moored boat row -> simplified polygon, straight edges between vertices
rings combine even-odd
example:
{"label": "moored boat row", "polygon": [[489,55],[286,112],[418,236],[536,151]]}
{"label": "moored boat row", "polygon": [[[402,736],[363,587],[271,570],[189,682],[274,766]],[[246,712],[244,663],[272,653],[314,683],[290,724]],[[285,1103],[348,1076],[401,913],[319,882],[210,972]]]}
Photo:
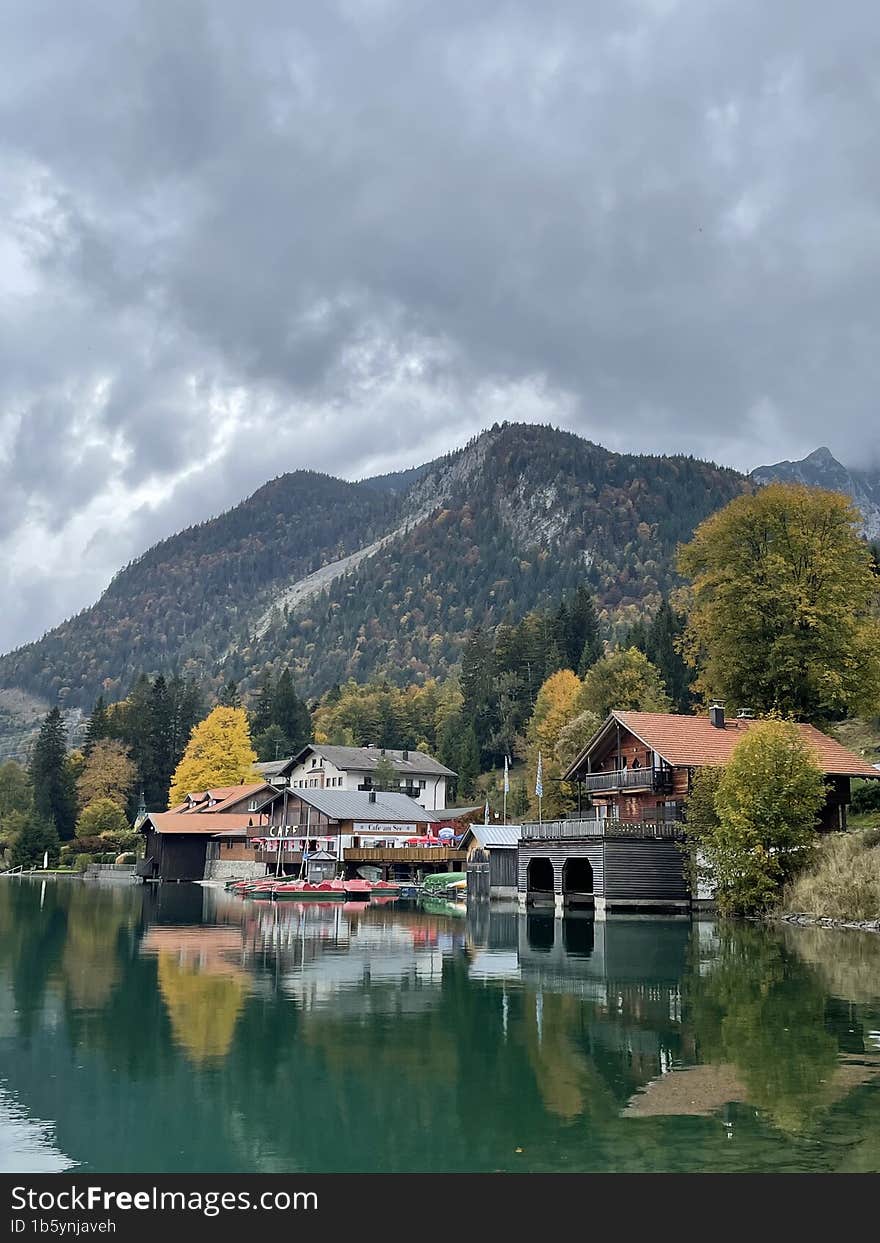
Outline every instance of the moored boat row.
{"label": "moored boat row", "polygon": [[264,877],[256,879],[244,880],[231,883],[228,888],[239,896],[261,899],[270,899],[332,901],[368,900],[382,898],[395,898],[400,896],[400,886],[386,881],[370,882],[359,878],[326,880],[318,882],[282,877]]}

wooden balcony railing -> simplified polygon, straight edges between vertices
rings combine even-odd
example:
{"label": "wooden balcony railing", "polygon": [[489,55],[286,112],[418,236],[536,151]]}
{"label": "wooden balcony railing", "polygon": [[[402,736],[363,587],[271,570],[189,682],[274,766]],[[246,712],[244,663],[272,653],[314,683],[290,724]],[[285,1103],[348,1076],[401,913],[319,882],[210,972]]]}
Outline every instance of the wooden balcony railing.
{"label": "wooden balcony railing", "polygon": [[373,848],[349,847],[344,849],[344,861],[352,863],[389,863],[393,862],[464,863],[468,857],[466,851],[442,847],[377,847]]}
{"label": "wooden balcony railing", "polygon": [[584,774],[579,780],[586,792],[594,792],[643,789],[648,790],[661,791],[671,788],[672,770],[660,768],[647,767],[619,769],[605,772]]}
{"label": "wooden balcony railing", "polygon": [[606,820],[595,817],[585,819],[545,821],[541,823],[523,823],[521,831],[521,840],[550,840],[562,838],[600,837],[604,835]]}
{"label": "wooden balcony railing", "polygon": [[521,838],[523,842],[553,840],[581,839],[586,837],[623,838],[647,840],[681,840],[684,836],[684,826],[680,821],[666,820],[632,822],[606,817],[575,820],[562,820],[523,824]]}

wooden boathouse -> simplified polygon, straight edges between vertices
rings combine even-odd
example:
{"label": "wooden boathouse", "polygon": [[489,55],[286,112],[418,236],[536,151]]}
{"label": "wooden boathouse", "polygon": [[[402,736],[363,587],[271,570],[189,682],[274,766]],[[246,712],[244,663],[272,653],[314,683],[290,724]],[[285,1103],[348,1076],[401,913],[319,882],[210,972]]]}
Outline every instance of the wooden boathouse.
{"label": "wooden boathouse", "polygon": [[[523,825],[518,857],[517,891],[520,902],[533,905],[592,907],[596,911],[690,910],[689,860],[684,850],[684,805],[696,772],[704,767],[726,765],[737,743],[755,723],[754,714],[742,709],[734,720],[726,720],[723,703],[714,702],[707,716],[612,711],[562,777],[578,787],[578,805],[588,810],[574,819]],[[845,828],[851,778],[878,779],[872,766],[811,725],[798,724],[805,742],[813,749],[825,778],[827,796],[816,826],[819,832]]]}
{"label": "wooden boathouse", "polygon": [[517,859],[517,896],[522,904],[556,907],[586,907],[600,914],[610,910],[650,913],[655,910],[686,912],[691,907],[686,856],[680,845],[684,835],[682,825],[662,823],[625,824],[595,814],[590,818],[523,824]]}

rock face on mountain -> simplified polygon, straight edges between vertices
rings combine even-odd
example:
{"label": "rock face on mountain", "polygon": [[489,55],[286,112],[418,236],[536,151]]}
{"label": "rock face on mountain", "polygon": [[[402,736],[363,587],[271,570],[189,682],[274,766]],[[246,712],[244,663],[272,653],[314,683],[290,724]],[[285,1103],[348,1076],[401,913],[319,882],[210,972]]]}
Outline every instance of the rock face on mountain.
{"label": "rock face on mountain", "polygon": [[760,485],[775,481],[801,483],[850,495],[863,515],[863,532],[868,539],[875,540],[880,538],[880,469],[860,471],[849,470],[836,460],[827,447],[820,447],[800,461],[785,461],[769,466],[762,466],[752,472],[752,479]]}
{"label": "rock face on mountain", "polygon": [[609,621],[629,622],[656,606],[674,581],[672,564],[676,543],[689,537],[698,521],[752,485],[739,473],[687,457],[616,454],[567,432],[530,425],[503,424],[485,432],[463,449],[399,475],[353,483],[303,471],[277,477],[229,512],[164,540],[120,572],[97,603],[38,640],[0,658],[0,686],[87,708],[100,692],[111,698],[124,695],[139,672],[193,675],[215,686],[232,677],[248,686],[262,669],[290,664],[302,691],[313,695],[346,678],[383,674],[399,682],[447,673],[457,662],[464,634],[473,626],[514,619],[585,581]]}

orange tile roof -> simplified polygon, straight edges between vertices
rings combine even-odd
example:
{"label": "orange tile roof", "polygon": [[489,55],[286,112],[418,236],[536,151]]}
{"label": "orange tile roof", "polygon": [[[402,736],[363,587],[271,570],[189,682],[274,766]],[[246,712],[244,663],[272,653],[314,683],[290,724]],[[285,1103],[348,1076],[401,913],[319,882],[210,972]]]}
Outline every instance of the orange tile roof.
{"label": "orange tile roof", "polygon": [[161,834],[195,834],[207,836],[231,830],[245,830],[251,825],[259,828],[259,817],[252,814],[240,814],[226,813],[201,817],[188,813],[165,812],[163,813],[150,813],[147,818],[155,830]]}
{"label": "orange tile roof", "polygon": [[[261,782],[216,788],[210,790],[191,793],[189,797],[198,800],[192,805],[185,802],[169,809],[172,812],[189,815],[200,814],[218,814],[223,812],[227,806],[233,805],[241,800],[264,790],[275,790],[269,783]],[[207,804],[210,799],[215,800],[212,806]]]}
{"label": "orange tile roof", "polygon": [[[659,713],[617,711],[612,714],[620,723],[673,766],[692,767],[724,765],[728,761],[737,742],[750,727],[759,722],[755,719],[739,719],[727,720],[723,729],[713,726],[707,716],[693,716]],[[824,774],[833,776],[878,777],[878,771],[839,743],[810,725],[798,722],[798,727],[805,741],[816,750]]]}

